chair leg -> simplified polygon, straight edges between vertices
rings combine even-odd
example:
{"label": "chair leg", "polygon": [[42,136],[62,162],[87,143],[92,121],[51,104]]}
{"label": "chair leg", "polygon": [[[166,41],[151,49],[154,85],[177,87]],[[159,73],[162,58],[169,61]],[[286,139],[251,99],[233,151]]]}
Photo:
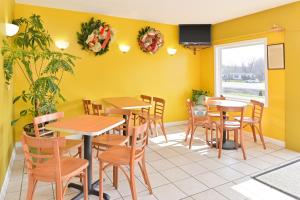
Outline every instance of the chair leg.
{"label": "chair leg", "polygon": [[235,148],[238,149],[238,130],[234,130],[234,138]]}
{"label": "chair leg", "polygon": [[28,184],[27,195],[26,200],[31,200],[33,199],[33,195],[35,190],[37,181],[31,176],[29,176],[28,179]]}
{"label": "chair leg", "polygon": [[139,162],[138,163],[142,173],[146,186],[147,185],[149,193],[152,194],[152,188],[149,180],[147,171],[146,169],[145,156],[143,156],[142,160]]}
{"label": "chair leg", "polygon": [[56,200],[63,200],[63,188],[62,181],[58,180],[60,181],[56,181]]}
{"label": "chair leg", "polygon": [[193,139],[196,128],[195,129],[192,125],[191,130],[191,135],[189,143],[189,149],[191,149]]}
{"label": "chair leg", "polygon": [[151,125],[151,120],[148,120],[148,126],[150,130],[151,135],[153,136],[153,131]]}
{"label": "chair leg", "polygon": [[219,143],[218,147],[219,145],[218,157],[220,160],[222,151],[223,137],[223,129],[221,129],[220,132],[220,139]]}
{"label": "chair leg", "polygon": [[190,124],[188,123],[186,132],[185,143],[187,141],[189,133],[190,133]]}
{"label": "chair leg", "polygon": [[243,133],[241,128],[240,130],[240,143],[243,155],[243,159],[246,160],[246,154],[245,149],[244,138]]}
{"label": "chair leg", "polygon": [[159,122],[160,125],[166,141],[167,143],[168,141],[165,129],[164,124],[162,119],[160,124]]}
{"label": "chair leg", "polygon": [[254,142],[258,142],[257,141],[256,135],[255,128],[254,124],[249,125],[251,126],[253,136]]}
{"label": "chair leg", "polygon": [[154,127],[155,131],[156,137],[158,137],[158,133],[157,124],[156,120],[153,120]]}
{"label": "chair leg", "polygon": [[119,175],[118,171],[119,173],[118,166],[113,166],[113,187],[114,185],[115,189],[118,189],[118,173]]}
{"label": "chair leg", "polygon": [[87,169],[88,168],[84,169],[83,180],[84,183],[83,184],[84,189],[83,187],[84,190],[84,200],[88,200],[88,182],[87,175],[88,171],[87,173]]}
{"label": "chair leg", "polygon": [[262,127],[260,122],[259,127],[259,129],[258,130],[261,141],[264,149],[266,149],[266,144],[265,146],[264,138],[262,132]]}
{"label": "chair leg", "polygon": [[104,169],[103,170],[104,166],[102,165],[104,165],[102,161],[100,161],[99,164],[99,200],[103,200],[103,183]]}
{"label": "chair leg", "polygon": [[130,167],[130,187],[132,195],[132,200],[136,200],[137,199],[136,188],[135,183],[134,168],[132,167]]}
{"label": "chair leg", "polygon": [[205,136],[206,144],[209,144],[208,139],[208,128],[209,127],[205,126]]}

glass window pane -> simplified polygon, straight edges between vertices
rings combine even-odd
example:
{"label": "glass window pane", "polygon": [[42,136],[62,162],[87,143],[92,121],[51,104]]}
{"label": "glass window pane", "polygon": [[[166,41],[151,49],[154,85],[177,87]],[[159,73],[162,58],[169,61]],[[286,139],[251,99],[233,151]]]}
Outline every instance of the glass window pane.
{"label": "glass window pane", "polygon": [[221,75],[221,90],[223,95],[227,97],[250,100],[251,99],[256,99],[263,102],[265,101],[266,90],[265,79],[265,44],[253,44],[251,45],[245,45],[241,46],[231,47],[222,48],[220,53]]}

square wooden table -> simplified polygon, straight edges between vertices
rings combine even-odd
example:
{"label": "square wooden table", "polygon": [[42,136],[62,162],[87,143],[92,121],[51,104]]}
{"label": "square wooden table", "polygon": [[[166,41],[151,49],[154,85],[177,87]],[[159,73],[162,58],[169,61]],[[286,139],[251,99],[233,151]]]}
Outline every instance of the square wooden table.
{"label": "square wooden table", "polygon": [[147,108],[152,107],[152,105],[148,103],[133,97],[114,97],[110,98],[104,98],[103,101],[117,108],[124,109],[134,110],[136,109]]}
{"label": "square wooden table", "polygon": [[[84,140],[84,158],[89,161],[89,163],[92,163],[92,140],[93,136],[96,136],[104,133],[124,123],[125,121],[124,119],[117,117],[102,116],[90,115],[83,115],[67,119],[63,119],[53,123],[46,125],[46,129],[50,130],[69,133],[71,135],[82,135]],[[98,181],[92,184],[92,169],[91,164],[89,164],[88,169],[88,194],[99,196],[99,191],[95,190],[95,187],[98,183]],[[83,188],[81,185],[70,183],[67,187],[73,187],[81,191],[78,195],[72,199],[81,199],[83,196]],[[104,199],[109,199],[109,195],[104,193]]]}

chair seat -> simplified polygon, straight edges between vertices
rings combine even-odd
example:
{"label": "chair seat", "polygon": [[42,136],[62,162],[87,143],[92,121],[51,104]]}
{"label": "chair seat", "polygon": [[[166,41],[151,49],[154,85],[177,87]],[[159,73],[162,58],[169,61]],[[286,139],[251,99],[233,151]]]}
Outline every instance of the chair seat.
{"label": "chair seat", "polygon": [[220,113],[218,112],[207,112],[207,116],[212,117],[220,117]]}
{"label": "chair seat", "polygon": [[[68,157],[61,157],[61,172],[62,178],[73,177],[71,176],[77,175],[81,172],[87,167],[89,163],[87,160],[78,158]],[[33,175],[39,179],[41,180],[48,181],[54,181],[56,177],[56,174],[57,170],[55,166],[56,166],[56,160],[52,159],[48,159],[50,160],[46,161],[35,168],[33,170]]]}
{"label": "chair seat", "polygon": [[[123,146],[115,146],[111,148],[99,155],[99,159],[100,161],[109,163],[117,165],[129,165],[130,163],[131,147]],[[141,150],[136,150],[136,154],[138,154],[140,151]]]}
{"label": "chair seat", "polygon": [[92,141],[93,145],[113,146],[119,145],[123,145],[127,143],[128,141],[128,136],[119,135],[113,134],[104,134],[106,135],[102,135],[95,137],[94,137]]}
{"label": "chair seat", "polygon": [[[246,123],[252,124],[255,123],[259,123],[259,121],[258,120],[251,117],[243,117],[243,122]],[[235,117],[236,120],[240,120],[242,118],[240,117]]]}
{"label": "chair seat", "polygon": [[[231,120],[226,120],[224,123],[224,128],[227,130],[239,129],[241,124],[240,123],[239,121]],[[221,125],[220,122],[217,122],[218,127],[222,126]]]}

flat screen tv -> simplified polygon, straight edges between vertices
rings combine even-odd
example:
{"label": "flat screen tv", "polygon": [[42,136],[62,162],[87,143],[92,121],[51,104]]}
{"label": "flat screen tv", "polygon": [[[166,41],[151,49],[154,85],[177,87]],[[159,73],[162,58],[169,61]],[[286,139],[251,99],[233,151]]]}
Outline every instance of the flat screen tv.
{"label": "flat screen tv", "polygon": [[180,24],[179,27],[179,43],[185,45],[210,45],[211,43],[211,25],[209,24]]}

